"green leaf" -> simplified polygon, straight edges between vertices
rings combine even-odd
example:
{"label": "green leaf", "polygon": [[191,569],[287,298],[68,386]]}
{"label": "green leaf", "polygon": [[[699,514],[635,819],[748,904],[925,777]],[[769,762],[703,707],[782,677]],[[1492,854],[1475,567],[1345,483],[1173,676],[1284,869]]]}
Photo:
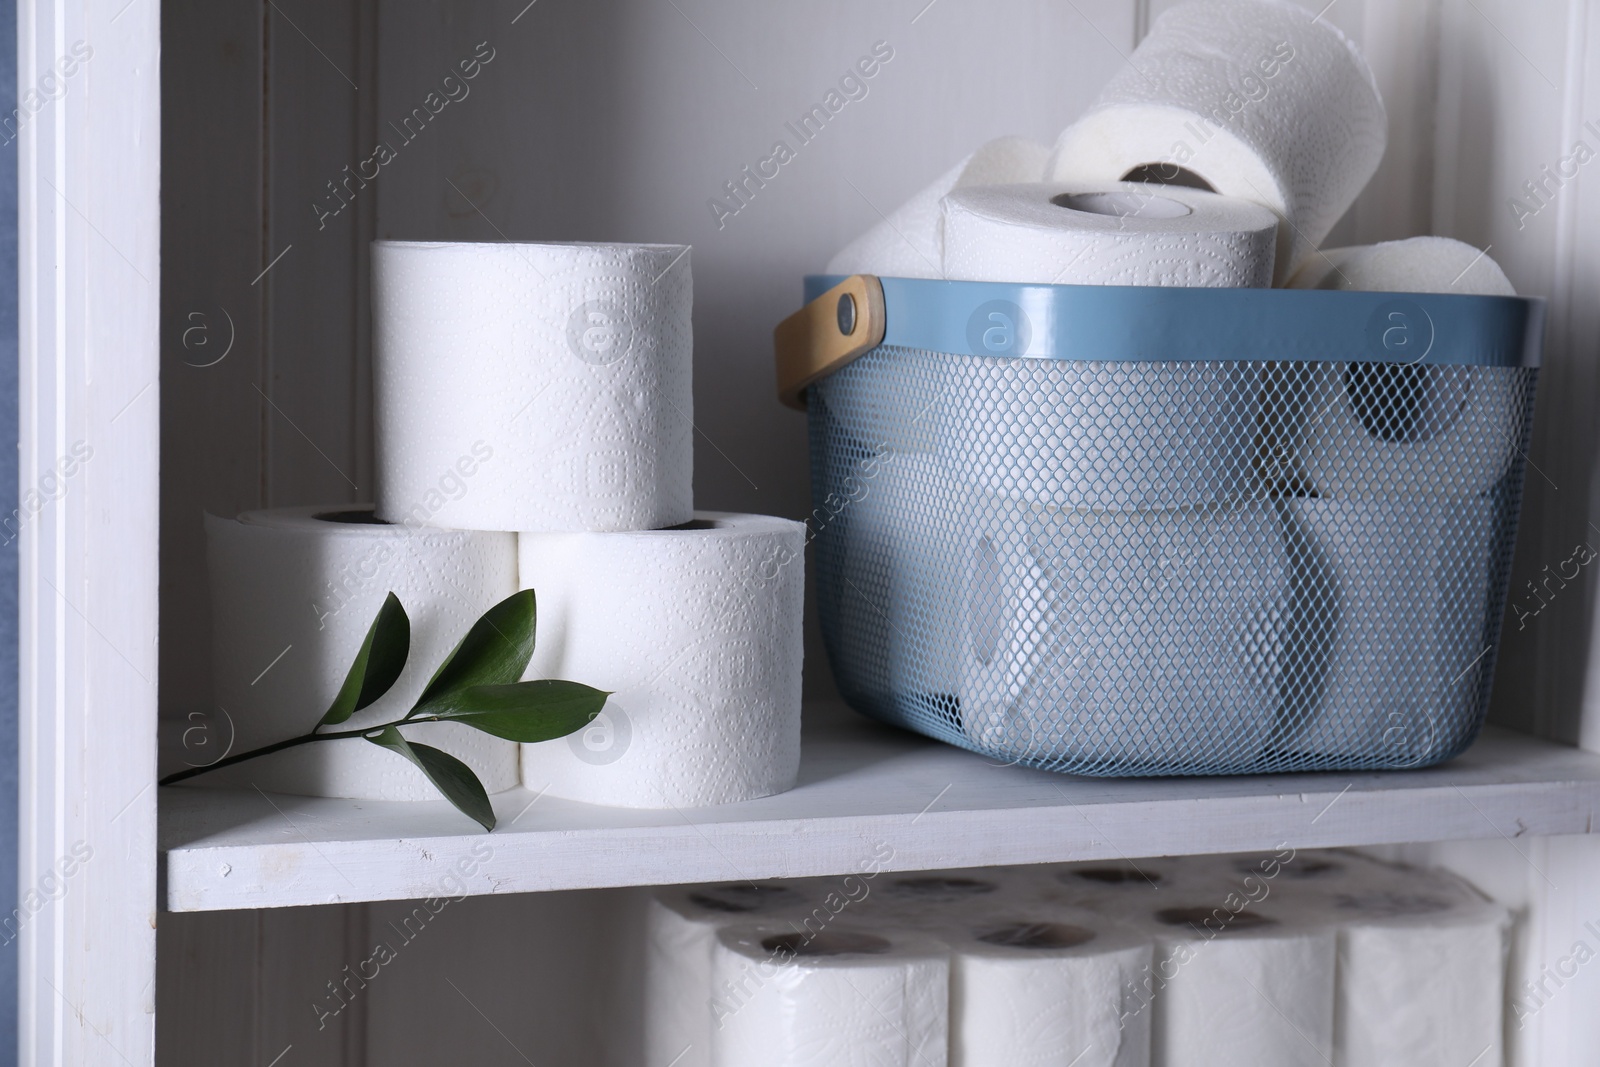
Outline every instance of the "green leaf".
{"label": "green leaf", "polygon": [[471,687],[501,685],[516,682],[524,672],[534,650],[536,623],[535,591],[528,589],[514,594],[489,609],[473,626],[437,670],[415,705],[415,711],[433,712],[433,704],[447,704],[450,698]]}
{"label": "green leaf", "polygon": [[483,826],[486,831],[492,831],[496,822],[494,813],[482,784],[466,764],[439,749],[406,740],[393,725],[364,738],[370,742],[398,753],[415,764],[456,808]]}
{"label": "green leaf", "polygon": [[461,723],[501,738],[524,743],[532,743],[565,736],[583,728],[599,714],[610,694],[576,682],[554,679],[540,679],[511,684],[474,686],[458,692],[429,709],[428,713],[410,721],[441,721]]}
{"label": "green leaf", "polygon": [[353,713],[370,705],[389,690],[402,672],[408,657],[410,633],[409,618],[396,595],[390,591],[371,625],[341,688],[318,725],[333,725],[345,722]]}

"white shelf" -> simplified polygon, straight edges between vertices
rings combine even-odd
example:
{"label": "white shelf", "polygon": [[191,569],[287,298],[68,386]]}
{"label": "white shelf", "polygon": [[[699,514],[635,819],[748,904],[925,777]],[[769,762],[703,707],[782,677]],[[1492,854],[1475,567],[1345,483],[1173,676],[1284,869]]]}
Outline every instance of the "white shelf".
{"label": "white shelf", "polygon": [[[166,908],[199,911],[600,887],[837,874],[855,871],[893,851],[879,869],[915,869],[1266,849],[1285,843],[1297,848],[1591,832],[1600,803],[1600,756],[1492,728],[1468,753],[1440,768],[1402,772],[1308,774],[1221,778],[1091,779],[995,765],[981,757],[819,707],[807,715],[825,722],[807,733],[799,787],[780,796],[708,809],[651,811],[594,807],[513,790],[493,798],[501,827],[487,836],[443,802],[391,803],[270,796],[254,792],[182,787],[161,790],[160,827]],[[463,860],[471,872],[454,891],[448,878]]]}

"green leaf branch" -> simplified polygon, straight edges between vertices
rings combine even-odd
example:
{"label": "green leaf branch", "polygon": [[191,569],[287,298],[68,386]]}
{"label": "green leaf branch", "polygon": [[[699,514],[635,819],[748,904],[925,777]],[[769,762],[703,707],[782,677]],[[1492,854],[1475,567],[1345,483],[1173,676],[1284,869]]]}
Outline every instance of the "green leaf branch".
{"label": "green leaf branch", "polygon": [[399,728],[416,723],[455,722],[510,741],[531,743],[565,736],[583,728],[599,714],[610,694],[577,682],[555,679],[520,681],[534,650],[537,614],[534,591],[525,589],[491,607],[473,626],[439,666],[411,709],[400,719],[359,729],[331,730],[387,694],[401,674],[409,656],[410,621],[398,597],[391,591],[372,623],[338,693],[312,732],[163,777],[159,784],[168,785],[261,756],[311,743],[363,739],[410,760],[456,808],[490,831],[496,820],[482,783],[465,763],[440,749],[404,738]]}

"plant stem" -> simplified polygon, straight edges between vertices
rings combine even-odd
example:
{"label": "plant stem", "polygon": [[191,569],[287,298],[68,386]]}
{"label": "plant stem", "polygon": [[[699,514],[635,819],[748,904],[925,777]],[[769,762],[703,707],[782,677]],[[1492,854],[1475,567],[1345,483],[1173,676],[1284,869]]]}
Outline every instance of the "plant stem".
{"label": "plant stem", "polygon": [[363,729],[326,733],[311,733],[279,742],[238,755],[228,756],[206,766],[194,767],[165,776],[158,781],[159,785],[170,785],[215,770],[269,754],[312,742],[318,741],[362,737],[369,733],[400,724],[404,719],[396,722],[378,725]]}

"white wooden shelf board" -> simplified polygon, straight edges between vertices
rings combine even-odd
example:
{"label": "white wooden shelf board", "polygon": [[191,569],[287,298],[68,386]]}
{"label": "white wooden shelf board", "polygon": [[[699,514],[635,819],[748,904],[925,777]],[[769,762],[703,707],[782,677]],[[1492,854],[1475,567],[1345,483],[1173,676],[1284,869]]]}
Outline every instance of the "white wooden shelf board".
{"label": "white wooden shelf board", "polygon": [[807,732],[799,787],[775,797],[705,809],[648,811],[598,807],[512,790],[492,798],[501,826],[486,836],[444,802],[396,803],[279,796],[250,791],[175,786],[161,790],[160,821],[165,906],[172,911],[224,910],[441,896],[841,874],[876,864],[879,869],[905,870],[1267,849],[1364,845],[1592,832],[1600,802],[1600,755],[1492,728],[1466,754],[1443,766],[1426,770],[1205,778],[1093,779],[998,765],[979,756],[861,720],[839,717],[828,707],[827,725]]}

